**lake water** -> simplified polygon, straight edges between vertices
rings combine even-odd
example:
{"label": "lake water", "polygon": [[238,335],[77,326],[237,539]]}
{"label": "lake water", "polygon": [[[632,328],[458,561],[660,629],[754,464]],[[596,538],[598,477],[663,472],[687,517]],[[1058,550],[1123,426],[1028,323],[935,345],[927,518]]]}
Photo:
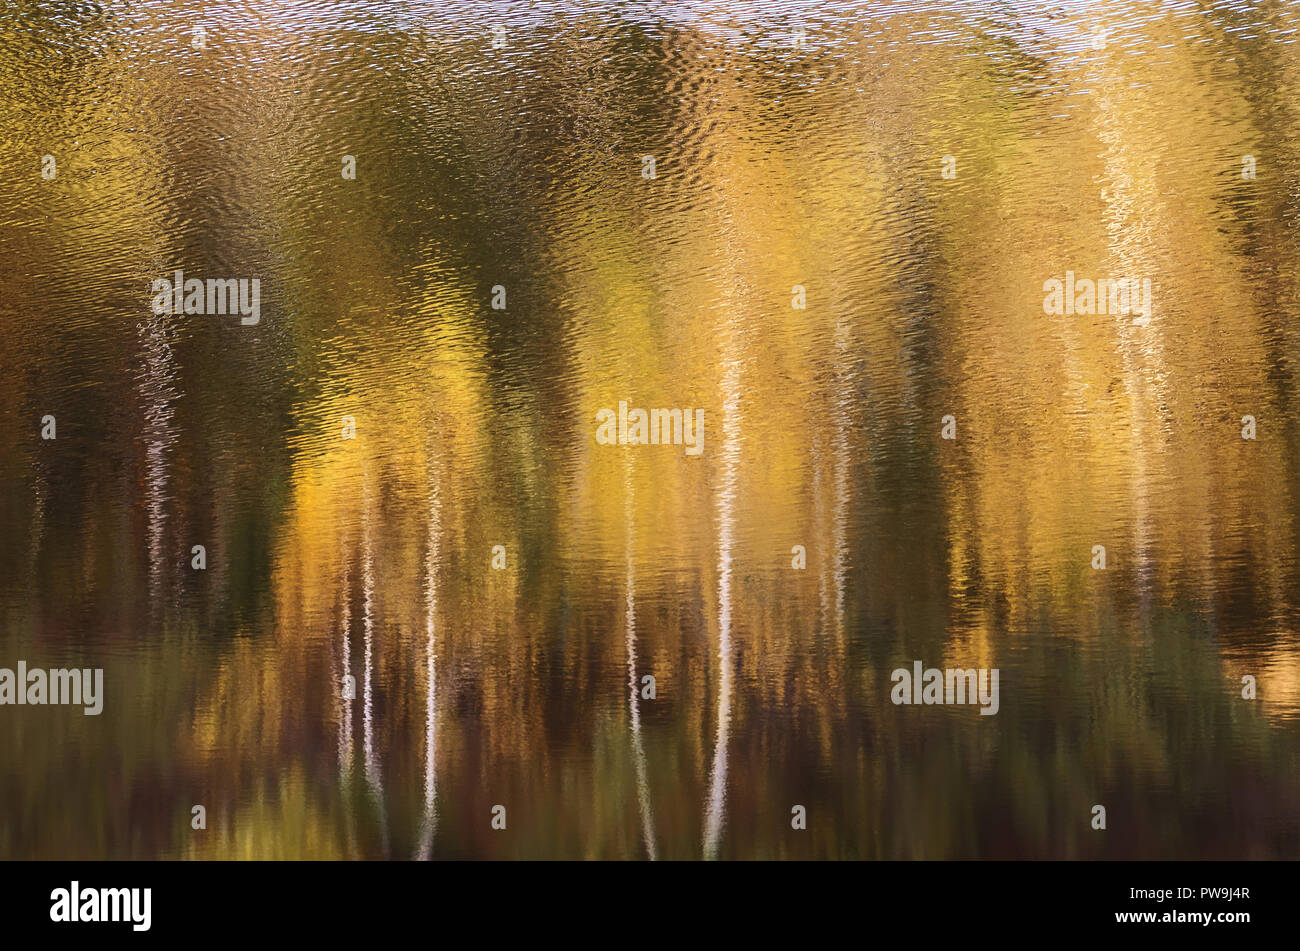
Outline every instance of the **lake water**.
{"label": "lake water", "polygon": [[[1300,12],[1282,3],[571,3],[231,3],[16,3],[0,13],[0,668],[103,668],[103,713],[65,705],[0,705],[0,858],[1299,858],[1300,817]],[[922,667],[998,671],[998,705],[896,703],[893,671]],[[700,428],[656,444],[620,444],[620,402],[635,440],[638,410],[679,409]],[[245,280],[245,309],[212,314],[206,281]],[[204,291],[171,313],[175,271]]]}

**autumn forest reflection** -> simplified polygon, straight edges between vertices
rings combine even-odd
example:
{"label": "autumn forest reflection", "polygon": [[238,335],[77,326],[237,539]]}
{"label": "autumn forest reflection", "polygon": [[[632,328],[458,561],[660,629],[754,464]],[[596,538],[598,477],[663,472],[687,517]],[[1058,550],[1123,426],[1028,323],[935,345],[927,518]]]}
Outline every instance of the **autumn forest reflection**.
{"label": "autumn forest reflection", "polygon": [[[0,706],[0,858],[1300,858],[1300,387],[1300,231],[1300,18],[1286,3],[659,3],[238,5],[204,12],[206,45],[194,47],[195,10],[168,2],[24,4],[0,14],[0,255],[0,507],[0,665],[102,666],[106,697],[98,718],[53,707]],[[915,662],[1001,671],[1000,711],[893,704],[889,671]],[[175,272],[261,279],[260,318],[152,312],[149,282]],[[1044,313],[1044,282],[1067,275],[1150,278],[1150,317]],[[620,404],[702,410],[701,454],[674,445],[602,445],[596,413]],[[1089,827],[1093,804],[1107,804],[1108,830]],[[791,830],[791,805],[807,807],[807,831]]]}

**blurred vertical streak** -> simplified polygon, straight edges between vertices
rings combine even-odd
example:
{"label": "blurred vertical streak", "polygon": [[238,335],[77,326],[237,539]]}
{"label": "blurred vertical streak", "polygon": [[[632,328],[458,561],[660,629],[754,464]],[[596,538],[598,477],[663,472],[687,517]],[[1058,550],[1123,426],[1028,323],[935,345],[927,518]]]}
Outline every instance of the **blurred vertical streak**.
{"label": "blurred vertical streak", "polygon": [[646,760],[641,732],[640,713],[638,703],[635,574],[635,526],[634,481],[632,475],[632,455],[624,451],[625,469],[626,589],[625,608],[626,650],[628,675],[629,707],[636,768],[639,806],[643,837],[649,859],[653,862],[657,857],[653,815],[649,795]]}

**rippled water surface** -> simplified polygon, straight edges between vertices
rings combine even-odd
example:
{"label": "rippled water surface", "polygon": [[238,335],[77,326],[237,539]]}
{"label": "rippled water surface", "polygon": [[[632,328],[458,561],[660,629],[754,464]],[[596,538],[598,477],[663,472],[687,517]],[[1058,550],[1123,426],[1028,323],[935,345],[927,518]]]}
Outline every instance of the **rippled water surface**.
{"label": "rippled water surface", "polygon": [[[1283,2],[1074,3],[5,3],[0,28],[0,666],[104,668],[103,714],[66,706],[0,705],[0,857],[1075,858],[1300,857],[1300,387],[1300,13]],[[1000,707],[893,704],[891,671],[924,666],[999,670]],[[597,414],[627,407],[702,410],[698,445],[603,445]],[[258,315],[154,312],[154,280],[258,279]],[[1045,290],[1068,278],[1150,280],[1148,313],[1048,313]]]}

